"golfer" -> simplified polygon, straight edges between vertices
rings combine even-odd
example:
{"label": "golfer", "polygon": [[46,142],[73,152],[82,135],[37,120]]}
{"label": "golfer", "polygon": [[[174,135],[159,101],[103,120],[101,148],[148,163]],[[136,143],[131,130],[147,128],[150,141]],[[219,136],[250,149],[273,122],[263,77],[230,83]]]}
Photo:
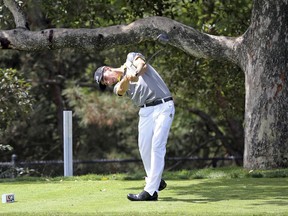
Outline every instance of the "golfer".
{"label": "golfer", "polygon": [[108,86],[114,86],[114,93],[119,96],[127,95],[131,99],[134,104],[140,108],[139,112],[138,141],[139,149],[147,177],[146,178],[146,185],[141,193],[137,194],[128,194],[127,198],[132,201],[154,201],[158,199],[158,192],[162,190],[167,186],[166,182],[162,179],[162,175],[164,168],[166,149],[166,145],[170,129],[174,116],[175,111],[173,99],[169,90],[157,71],[149,64],[145,64],[145,57],[140,53],[132,52],[127,55],[127,58],[125,64],[119,68],[114,68],[107,66],[103,66],[97,69],[93,77],[103,91]]}

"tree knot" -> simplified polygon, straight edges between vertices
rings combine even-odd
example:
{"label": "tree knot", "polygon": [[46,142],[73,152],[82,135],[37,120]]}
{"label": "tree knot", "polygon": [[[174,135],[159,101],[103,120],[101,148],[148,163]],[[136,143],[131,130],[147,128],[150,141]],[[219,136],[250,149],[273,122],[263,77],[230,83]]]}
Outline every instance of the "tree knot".
{"label": "tree knot", "polygon": [[6,38],[1,38],[0,36],[0,41],[2,49],[9,49],[9,45],[12,43]]}
{"label": "tree knot", "polygon": [[51,44],[52,43],[54,31],[52,29],[50,30],[49,31],[48,40]]}

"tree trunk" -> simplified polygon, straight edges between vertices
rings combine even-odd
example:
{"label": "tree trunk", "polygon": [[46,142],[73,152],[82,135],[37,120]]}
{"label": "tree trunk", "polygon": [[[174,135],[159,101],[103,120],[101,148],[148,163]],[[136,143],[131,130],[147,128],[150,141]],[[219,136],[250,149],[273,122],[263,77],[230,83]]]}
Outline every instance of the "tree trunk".
{"label": "tree trunk", "polygon": [[281,168],[288,167],[288,90],[287,86],[288,64],[288,1],[279,1],[271,0],[267,1],[255,0],[254,5],[253,14],[250,27],[244,37],[243,45],[245,43],[245,57],[241,64],[245,74],[246,99],[245,108],[245,142],[244,167],[250,169],[262,169]]}

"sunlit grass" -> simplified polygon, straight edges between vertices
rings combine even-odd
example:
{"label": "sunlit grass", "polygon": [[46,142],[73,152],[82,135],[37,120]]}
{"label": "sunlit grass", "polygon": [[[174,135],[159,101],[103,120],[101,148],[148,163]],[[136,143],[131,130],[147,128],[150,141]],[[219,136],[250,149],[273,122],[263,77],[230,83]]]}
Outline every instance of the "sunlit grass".
{"label": "sunlit grass", "polygon": [[159,193],[159,200],[156,202],[131,202],[126,197],[128,193],[138,193],[143,189],[144,183],[141,172],[135,176],[124,174],[98,175],[88,175],[65,178],[61,177],[53,178],[23,178],[12,181],[5,180],[1,180],[0,187],[1,194],[6,193],[14,193],[16,198],[16,202],[9,204],[0,204],[0,215],[86,215],[205,215],[287,215],[288,209],[288,178],[285,178],[288,170],[260,171],[248,171],[237,168],[230,169],[210,169],[165,173],[164,177],[167,180],[168,186],[165,190]]}

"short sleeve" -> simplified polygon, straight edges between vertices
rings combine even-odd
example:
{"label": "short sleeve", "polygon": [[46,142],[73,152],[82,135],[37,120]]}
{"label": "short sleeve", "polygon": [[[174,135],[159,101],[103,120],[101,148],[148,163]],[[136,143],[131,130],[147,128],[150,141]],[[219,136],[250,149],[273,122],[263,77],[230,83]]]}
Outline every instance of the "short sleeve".
{"label": "short sleeve", "polygon": [[113,89],[113,93],[116,94],[117,94],[117,89],[119,85],[119,81],[114,87]]}
{"label": "short sleeve", "polygon": [[136,58],[140,57],[141,58],[145,61],[146,61],[144,55],[143,55],[140,53],[132,52],[127,55],[126,63],[134,64],[133,63],[133,62]]}
{"label": "short sleeve", "polygon": [[117,89],[120,84],[120,82],[119,82],[114,86],[113,91],[113,93],[119,96],[124,96],[122,95],[117,94]]}

